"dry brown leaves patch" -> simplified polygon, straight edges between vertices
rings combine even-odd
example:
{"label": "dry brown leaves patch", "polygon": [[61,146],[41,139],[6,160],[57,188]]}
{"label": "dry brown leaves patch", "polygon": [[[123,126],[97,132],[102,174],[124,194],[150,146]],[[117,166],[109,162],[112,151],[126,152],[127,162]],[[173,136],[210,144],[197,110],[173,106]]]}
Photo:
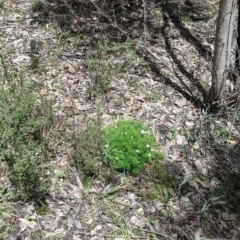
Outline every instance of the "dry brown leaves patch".
{"label": "dry brown leaves patch", "polygon": [[[161,32],[158,40],[151,44],[138,45],[146,62],[150,63],[150,67],[142,70],[138,64],[126,72],[112,78],[109,93],[92,100],[87,100],[86,91],[90,78],[89,73],[84,66],[84,61],[67,62],[57,56],[65,52],[85,53],[87,49],[77,44],[74,37],[69,36],[65,41],[61,40],[64,34],[55,23],[39,24],[33,20],[34,16],[30,13],[31,1],[6,1],[0,15],[0,38],[2,54],[9,69],[25,80],[31,79],[41,87],[40,91],[54,102],[53,109],[59,122],[49,135],[56,153],[55,159],[50,160],[55,169],[50,173],[52,182],[46,204],[40,209],[31,203],[18,204],[1,202],[0,207],[10,211],[9,217],[5,218],[6,223],[13,225],[14,229],[5,239],[89,239],[167,239],[204,239],[209,236],[219,239],[240,239],[236,215],[230,212],[222,212],[216,207],[210,210],[211,204],[206,192],[219,185],[218,179],[212,174],[216,166],[214,156],[209,154],[202,141],[189,141],[189,137],[195,136],[196,130],[206,119],[199,106],[203,98],[203,89],[207,90],[210,84],[210,57],[213,47],[215,14],[206,21],[191,21],[186,14],[181,26],[177,26],[174,17],[162,12],[160,8],[153,9],[152,15]],[[86,118],[97,118],[99,107],[103,123],[107,124],[119,116],[139,119],[150,126],[161,144],[165,154],[164,161],[176,164],[183,169],[185,180],[191,190],[181,194],[177,192],[169,202],[164,204],[158,201],[145,202],[135,194],[130,184],[124,184],[125,178],[116,187],[112,184],[107,185],[95,179],[91,179],[89,187],[83,186],[78,174],[70,165],[73,146],[71,135],[73,131],[78,131],[83,125]],[[38,69],[32,70],[29,45],[31,39],[37,39],[43,43],[40,51]],[[8,184],[5,175],[1,174],[0,187]],[[216,3],[212,1],[209,5],[212,12],[216,13]],[[65,173],[65,178],[59,180],[58,173]],[[110,190],[114,190],[112,195],[101,196]],[[216,200],[216,204],[222,205],[225,203]],[[216,222],[210,225],[213,229],[209,229],[209,221]],[[200,174],[202,178],[195,178],[195,174]],[[229,126],[238,136],[238,131]],[[202,48],[208,49],[203,55]],[[87,20],[80,18],[81,23]]]}

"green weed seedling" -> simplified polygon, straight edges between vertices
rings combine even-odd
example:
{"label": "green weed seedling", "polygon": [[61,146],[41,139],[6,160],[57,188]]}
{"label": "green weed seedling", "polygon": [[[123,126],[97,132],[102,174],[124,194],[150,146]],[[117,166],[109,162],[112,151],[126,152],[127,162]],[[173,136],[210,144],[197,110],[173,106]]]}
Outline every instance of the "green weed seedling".
{"label": "green weed seedling", "polygon": [[180,151],[180,153],[182,157],[186,156],[186,149],[185,148],[181,148]]}
{"label": "green weed seedling", "polygon": [[187,140],[188,142],[192,142],[193,143],[197,141],[197,138],[194,136],[192,135],[188,137]]}
{"label": "green weed seedling", "polygon": [[240,122],[240,116],[235,116],[234,120],[235,118],[235,122]]}
{"label": "green weed seedling", "polygon": [[154,225],[155,224],[155,220],[154,219],[150,219],[150,224]]}
{"label": "green weed seedling", "polygon": [[155,149],[157,145],[157,142],[150,129],[144,125],[140,122],[132,120],[121,120],[116,122],[115,122],[104,129],[102,144],[102,150],[104,163],[108,164],[110,166],[114,169],[118,171],[123,171],[123,172],[136,174],[140,172],[143,168],[144,164],[151,161],[155,154]]}
{"label": "green weed seedling", "polygon": [[58,175],[57,175],[59,179],[64,179],[65,178],[65,174],[63,173],[58,173]]}

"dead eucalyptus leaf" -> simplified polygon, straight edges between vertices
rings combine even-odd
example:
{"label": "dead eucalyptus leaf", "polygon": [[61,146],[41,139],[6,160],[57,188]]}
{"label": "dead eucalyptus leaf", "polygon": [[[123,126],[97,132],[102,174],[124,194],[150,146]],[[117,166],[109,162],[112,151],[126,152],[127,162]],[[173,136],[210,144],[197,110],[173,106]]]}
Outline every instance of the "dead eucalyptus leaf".
{"label": "dead eucalyptus leaf", "polygon": [[236,221],[237,219],[237,214],[230,214],[226,212],[223,212],[222,215],[222,220],[227,221]]}
{"label": "dead eucalyptus leaf", "polygon": [[34,229],[37,225],[38,224],[34,221],[30,221],[23,218],[20,218],[19,221],[31,228]]}
{"label": "dead eucalyptus leaf", "polygon": [[178,99],[177,102],[176,100],[174,104],[180,108],[184,107],[185,106],[187,102],[185,98],[181,98],[183,99]]}
{"label": "dead eucalyptus leaf", "polygon": [[82,238],[77,237],[79,236],[73,235],[73,240],[82,240]]}

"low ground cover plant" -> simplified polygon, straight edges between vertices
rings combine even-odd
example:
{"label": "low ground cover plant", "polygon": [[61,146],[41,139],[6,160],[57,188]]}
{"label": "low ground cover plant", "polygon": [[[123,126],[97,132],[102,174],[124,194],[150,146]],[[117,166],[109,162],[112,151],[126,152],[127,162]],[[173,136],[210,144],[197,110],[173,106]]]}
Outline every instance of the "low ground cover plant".
{"label": "low ground cover plant", "polygon": [[168,201],[172,195],[173,189],[176,189],[181,179],[177,177],[178,173],[174,169],[178,167],[163,163],[163,153],[158,150],[158,144],[151,130],[141,122],[134,120],[123,120],[116,121],[104,128],[100,119],[96,120],[86,120],[86,126],[82,128],[80,132],[74,134],[75,145],[75,149],[72,155],[78,171],[83,178],[86,185],[95,177],[101,180],[114,183],[118,183],[118,179],[121,173],[127,173],[131,180],[135,192],[146,200],[151,199],[159,199],[164,202]]}
{"label": "low ground cover plant", "polygon": [[103,154],[103,161],[114,169],[118,171],[122,171],[135,174],[139,173],[144,167],[144,164],[150,162],[155,155],[155,151],[157,144],[156,140],[153,134],[149,128],[138,121],[132,120],[122,120],[115,122],[104,129],[101,149]]}

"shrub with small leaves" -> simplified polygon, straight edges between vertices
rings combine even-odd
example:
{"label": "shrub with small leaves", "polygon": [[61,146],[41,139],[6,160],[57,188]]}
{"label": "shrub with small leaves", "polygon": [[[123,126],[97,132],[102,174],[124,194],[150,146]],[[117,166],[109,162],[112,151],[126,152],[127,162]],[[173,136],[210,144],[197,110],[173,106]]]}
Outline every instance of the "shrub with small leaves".
{"label": "shrub with small leaves", "polygon": [[37,103],[36,98],[31,87],[25,86],[20,87],[20,86],[14,84],[5,89],[0,87],[0,157],[0,161],[5,161],[9,170],[8,176],[16,190],[17,196],[26,199],[36,200],[38,202],[42,200],[47,193],[48,182],[44,174],[44,160],[46,160],[47,142],[43,135],[43,130],[49,125],[50,121],[49,112],[45,112],[48,104],[41,104]]}
{"label": "shrub with small leaves", "polygon": [[108,164],[114,169],[118,171],[123,171],[135,174],[139,173],[143,168],[145,163],[149,162],[155,154],[155,149],[157,145],[156,139],[149,128],[144,125],[140,122],[132,120],[121,120],[114,123],[105,128],[103,137],[102,142],[102,146],[103,158],[104,162]]}

